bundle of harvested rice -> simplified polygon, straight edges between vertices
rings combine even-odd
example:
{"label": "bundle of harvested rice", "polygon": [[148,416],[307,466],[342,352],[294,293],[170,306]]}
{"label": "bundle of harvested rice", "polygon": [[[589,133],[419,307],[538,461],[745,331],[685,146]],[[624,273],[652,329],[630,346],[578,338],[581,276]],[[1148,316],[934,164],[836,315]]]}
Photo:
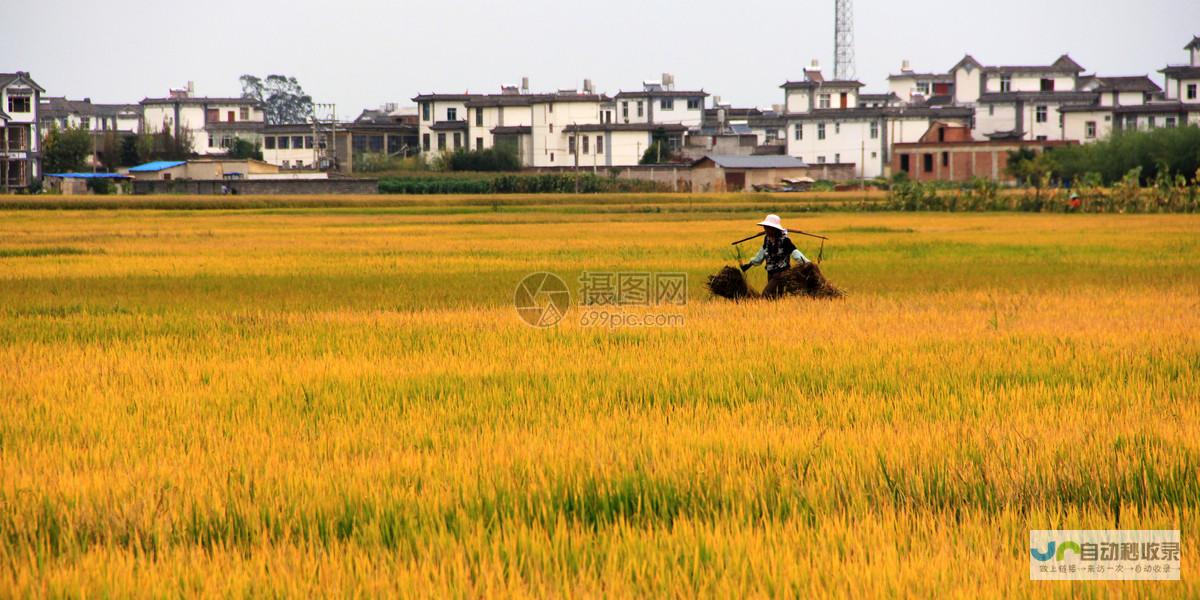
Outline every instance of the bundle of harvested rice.
{"label": "bundle of harvested rice", "polygon": [[815,263],[809,262],[794,266],[783,273],[783,295],[804,295],[819,298],[837,298],[845,296],[844,292],[829,282]]}
{"label": "bundle of harvested rice", "polygon": [[708,289],[715,295],[728,299],[737,300],[756,295],[748,286],[743,272],[735,267],[727,266],[715,275],[710,275],[707,282]]}

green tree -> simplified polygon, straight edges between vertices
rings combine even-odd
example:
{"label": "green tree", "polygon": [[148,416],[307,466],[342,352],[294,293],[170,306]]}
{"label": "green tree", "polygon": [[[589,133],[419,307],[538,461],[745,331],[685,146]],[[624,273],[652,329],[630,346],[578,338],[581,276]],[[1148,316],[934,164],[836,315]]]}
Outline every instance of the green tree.
{"label": "green tree", "polygon": [[240,77],[243,98],[252,99],[262,104],[267,124],[282,124],[305,123],[313,111],[312,97],[306,94],[296,78],[283,75],[272,74],[263,79],[253,75],[247,74]]}
{"label": "green tree", "polygon": [[179,136],[173,135],[172,129],[165,120],[157,133],[145,133],[138,138],[136,146],[138,158],[141,162],[146,162],[160,160],[185,160],[193,156],[192,134],[186,128],[182,128]]}
{"label": "green tree", "polygon": [[658,128],[652,134],[652,140],[650,146],[647,148],[639,162],[641,164],[658,164],[675,161],[676,157],[670,148],[668,137],[664,129]]}
{"label": "green tree", "polygon": [[242,159],[251,159],[262,160],[262,153],[258,144],[239,138],[235,138],[228,152],[229,158]]}
{"label": "green tree", "polygon": [[141,159],[138,153],[138,140],[136,136],[128,135],[121,138],[120,157],[120,166],[135,166],[142,163]]}
{"label": "green tree", "polygon": [[49,173],[59,173],[79,171],[84,167],[87,156],[92,153],[92,138],[90,133],[86,130],[75,128],[59,129],[55,128],[50,131],[42,147],[45,171]]}

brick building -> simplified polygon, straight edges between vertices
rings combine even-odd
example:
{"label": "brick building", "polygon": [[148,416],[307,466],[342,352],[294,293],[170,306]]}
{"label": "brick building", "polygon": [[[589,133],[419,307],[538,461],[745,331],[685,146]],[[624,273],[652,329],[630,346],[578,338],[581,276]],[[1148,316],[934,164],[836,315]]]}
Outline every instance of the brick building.
{"label": "brick building", "polygon": [[1006,172],[1008,153],[1024,148],[1040,153],[1049,148],[1071,144],[1076,142],[1048,141],[997,140],[980,141],[973,139],[971,129],[966,126],[935,122],[916,143],[894,143],[890,166],[892,174],[906,172],[910,179],[918,181],[968,181],[975,177],[1003,181],[1012,181]]}

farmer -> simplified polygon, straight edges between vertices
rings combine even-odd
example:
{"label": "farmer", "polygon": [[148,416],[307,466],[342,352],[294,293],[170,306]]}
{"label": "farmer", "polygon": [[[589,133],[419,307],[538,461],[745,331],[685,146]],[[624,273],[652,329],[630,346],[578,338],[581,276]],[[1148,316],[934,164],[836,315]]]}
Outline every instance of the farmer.
{"label": "farmer", "polygon": [[762,295],[769,298],[779,297],[782,293],[783,274],[791,267],[790,263],[793,259],[802,264],[810,262],[797,248],[787,234],[787,230],[783,227],[779,216],[772,214],[757,224],[762,227],[765,234],[764,242],[762,248],[748,263],[741,265],[741,269],[745,271],[758,264],[765,262],[768,279]]}

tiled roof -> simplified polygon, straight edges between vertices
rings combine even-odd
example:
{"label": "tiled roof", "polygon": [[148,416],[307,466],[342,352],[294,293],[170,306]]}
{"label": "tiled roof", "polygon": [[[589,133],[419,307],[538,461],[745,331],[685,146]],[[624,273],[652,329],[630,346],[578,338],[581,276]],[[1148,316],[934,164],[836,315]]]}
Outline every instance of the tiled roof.
{"label": "tiled roof", "polygon": [[437,121],[430,126],[430,129],[437,131],[465,130],[469,127],[466,121]]}
{"label": "tiled roof", "polygon": [[248,131],[260,131],[265,127],[265,123],[260,121],[239,121],[229,122],[213,122],[205,123],[204,128],[208,130]]}
{"label": "tiled roof", "polygon": [[1097,97],[1095,92],[1051,91],[1045,92],[1017,92],[985,93],[979,97],[978,102],[983,104],[990,103],[1003,103],[1021,101],[1067,102],[1084,102],[1093,101]]}
{"label": "tiled roof", "polygon": [[808,166],[805,162],[794,156],[782,155],[753,155],[749,156],[737,155],[708,155],[692,164],[697,164],[705,160],[710,160],[719,167],[729,169],[755,169],[778,168],[804,168]]}
{"label": "tiled roof", "polygon": [[1176,65],[1160,69],[1159,72],[1176,79],[1200,79],[1200,66]]}
{"label": "tiled roof", "polygon": [[576,131],[583,132],[628,131],[642,131],[651,132],[661,130],[667,132],[679,132],[686,131],[688,127],[678,124],[631,123],[627,124],[607,123],[589,124],[569,125],[564,127],[564,131],[572,132]]}
{"label": "tiled roof", "polygon": [[864,84],[854,80],[828,80],[824,81],[788,81],[780,86],[783,89],[823,88],[849,88],[847,87],[861,88]]}
{"label": "tiled roof", "polygon": [[532,126],[496,126],[490,132],[495,135],[509,135],[532,134]]}
{"label": "tiled roof", "polygon": [[143,105],[172,104],[224,104],[261,106],[260,102],[256,100],[247,98],[219,97],[187,97],[185,98],[145,98],[139,103]]}
{"label": "tiled roof", "polygon": [[921,80],[929,80],[935,82],[954,82],[954,76],[948,73],[928,73],[902,72],[901,73],[889,75],[887,78],[889,80],[913,78]]}
{"label": "tiled roof", "polygon": [[1143,92],[1160,92],[1161,88],[1147,76],[1143,75],[1137,76],[1128,76],[1106,77],[1099,76],[1092,78],[1098,85],[1098,90],[1103,91],[1134,92],[1138,91]]}
{"label": "tiled roof", "polygon": [[842,109],[817,109],[807,113],[787,113],[787,120],[824,120],[829,121],[845,119],[853,119],[897,117],[968,118],[974,114],[974,110],[969,107],[948,106],[944,107],[909,106],[896,106],[892,107],[869,107]]}
{"label": "tiled roof", "polygon": [[708,93],[702,90],[694,91],[670,90],[661,90],[659,91],[631,91],[627,92],[623,91],[618,92],[615,96],[617,98],[643,98],[647,97],[660,98],[709,97]]}
{"label": "tiled roof", "polygon": [[984,67],[984,71],[988,73],[1072,73],[1077,74],[1083,72],[1083,67],[1065,54],[1058,58],[1055,62],[1049,65],[1029,65],[1007,66],[992,66]]}
{"label": "tiled roof", "polygon": [[32,87],[36,89],[40,92],[45,92],[45,90],[34,81],[32,79],[27,72],[18,72],[14,73],[0,73],[0,88],[6,87],[18,79],[22,79]]}

